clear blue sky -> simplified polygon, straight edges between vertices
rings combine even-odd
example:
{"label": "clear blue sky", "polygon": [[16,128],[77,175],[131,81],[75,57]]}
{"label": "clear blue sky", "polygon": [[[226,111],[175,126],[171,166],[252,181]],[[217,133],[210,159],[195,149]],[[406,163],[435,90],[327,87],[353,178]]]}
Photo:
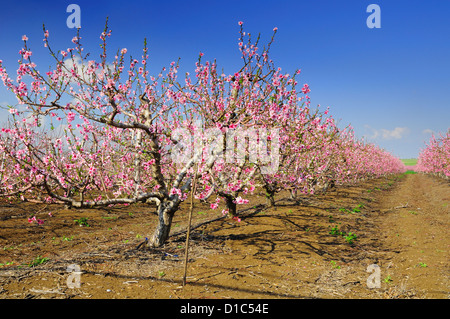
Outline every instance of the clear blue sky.
{"label": "clear blue sky", "polygon": [[[292,73],[299,67],[302,71],[300,82],[310,84],[312,104],[328,107],[335,118],[341,119],[342,126],[351,123],[357,135],[377,144],[401,158],[417,157],[418,153],[430,136],[430,132],[445,132],[450,126],[450,0],[419,1],[409,0],[336,0],[248,1],[243,0],[175,1],[82,1],[78,0],[56,1],[23,1],[2,1],[0,12],[0,58],[10,73],[15,72],[19,51],[23,44],[21,37],[26,34],[33,52],[33,61],[46,71],[51,62],[43,45],[42,23],[49,29],[52,47],[57,50],[69,47],[76,30],[66,27],[67,7],[71,2],[81,7],[81,34],[85,49],[98,58],[99,38],[107,15],[113,32],[108,45],[114,54],[118,48],[125,48],[135,57],[140,57],[144,37],[148,39],[151,66],[155,72],[180,57],[183,70],[193,71],[199,52],[204,52],[204,59],[216,59],[228,74],[240,68],[240,59],[237,43],[239,28],[237,22],[243,20],[246,31],[256,34],[261,33],[263,42],[271,37],[273,27],[279,27],[271,57],[285,72]],[[373,2],[381,7],[381,29],[369,29],[366,24],[367,6]],[[15,104],[15,98],[0,84],[0,105]],[[0,111],[0,122],[6,118],[6,111]]]}

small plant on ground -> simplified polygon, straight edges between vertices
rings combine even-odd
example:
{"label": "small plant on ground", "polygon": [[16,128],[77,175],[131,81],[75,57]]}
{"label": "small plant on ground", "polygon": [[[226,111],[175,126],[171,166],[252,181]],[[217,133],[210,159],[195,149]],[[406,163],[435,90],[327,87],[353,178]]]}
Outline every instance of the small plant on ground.
{"label": "small plant on ground", "polygon": [[69,237],[63,236],[62,240],[65,241],[72,241],[74,237],[74,236]]}
{"label": "small plant on ground", "polygon": [[29,264],[28,265],[29,267],[33,267],[46,263],[49,259],[50,258],[39,256],[38,256]]}
{"label": "small plant on ground", "polygon": [[350,210],[346,208],[340,208],[339,210],[340,212],[352,214],[361,212],[361,208],[365,207],[363,206],[365,205],[360,204],[358,205],[354,208]]}
{"label": "small plant on ground", "polygon": [[14,264],[14,262],[10,261],[12,262],[0,263],[0,267],[6,266]]}
{"label": "small plant on ground", "polygon": [[419,262],[418,265],[419,267],[426,268],[427,266],[427,264],[422,262]]}
{"label": "small plant on ground", "polygon": [[74,222],[78,224],[81,228],[83,226],[90,227],[90,225],[88,223],[88,218],[86,217],[82,217],[78,219],[75,219]]}
{"label": "small plant on ground", "polygon": [[365,207],[364,206],[363,204],[359,204],[354,208],[352,210],[353,213],[357,213],[361,212],[361,209]]}
{"label": "small plant on ground", "polygon": [[338,226],[336,225],[330,230],[329,234],[334,235],[342,235],[342,232],[340,231]]}
{"label": "small plant on ground", "polygon": [[337,266],[337,262],[332,260],[330,263],[331,263],[333,269],[339,269],[342,267],[338,265]]}
{"label": "small plant on ground", "polygon": [[353,233],[349,232],[347,235],[343,235],[345,239],[349,244],[353,244],[355,242],[353,241],[357,239],[357,236]]}
{"label": "small plant on ground", "polygon": [[340,230],[338,225],[335,225],[329,232],[329,234],[334,235],[338,235],[343,237],[346,240],[347,244],[348,242],[351,246],[357,238],[357,235],[351,232],[347,233],[347,234],[343,232]]}

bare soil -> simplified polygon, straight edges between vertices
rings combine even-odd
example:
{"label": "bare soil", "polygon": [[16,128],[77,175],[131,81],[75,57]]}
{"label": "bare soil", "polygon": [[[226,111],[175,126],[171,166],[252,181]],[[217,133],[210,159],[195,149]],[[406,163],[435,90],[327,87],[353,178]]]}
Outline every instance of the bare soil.
{"label": "bare soil", "polygon": [[[339,299],[360,298],[449,298],[449,241],[450,181],[419,174],[409,174],[375,179],[350,186],[337,187],[328,194],[304,197],[295,202],[286,193],[278,194],[275,207],[268,207],[263,197],[255,196],[251,206],[240,205],[241,222],[221,217],[217,211],[210,211],[208,203],[196,203],[192,225],[204,224],[192,231],[189,257],[187,285],[182,287],[185,234],[189,203],[185,203],[174,217],[172,236],[165,246],[158,249],[136,248],[151,233],[156,221],[153,207],[144,205],[88,210],[66,209],[59,205],[0,202],[0,299],[60,298],[95,299],[124,298],[140,299],[145,298],[335,298]],[[67,268],[71,263],[80,266],[80,288],[69,288],[67,284],[70,274]],[[369,288],[367,282],[372,273],[367,271],[368,266],[373,264],[380,266],[380,288]],[[43,225],[29,224],[27,218],[37,211],[37,217],[46,220]],[[89,225],[79,226],[74,220],[86,217]]]}

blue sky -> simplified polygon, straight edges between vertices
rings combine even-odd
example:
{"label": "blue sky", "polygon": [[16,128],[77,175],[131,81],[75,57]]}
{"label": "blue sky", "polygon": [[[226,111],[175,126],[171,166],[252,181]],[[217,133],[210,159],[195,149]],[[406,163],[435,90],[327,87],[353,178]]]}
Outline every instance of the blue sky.
{"label": "blue sky", "polygon": [[[46,71],[52,62],[43,46],[42,23],[50,32],[50,43],[55,50],[64,50],[72,45],[71,40],[76,31],[67,27],[66,20],[69,15],[65,10],[69,4],[78,4],[81,9],[81,36],[86,51],[93,53],[92,57],[98,57],[99,37],[108,15],[112,36],[108,44],[112,52],[124,47],[135,57],[140,57],[144,37],[148,39],[151,68],[155,73],[180,57],[183,70],[192,72],[200,51],[205,54],[204,59],[216,59],[228,74],[241,67],[237,43],[239,27],[237,21],[243,21],[245,30],[255,35],[261,33],[263,43],[271,37],[274,27],[279,28],[270,56],[285,72],[292,73],[299,67],[302,71],[300,82],[309,84],[312,104],[330,108],[330,113],[342,122],[341,127],[352,123],[357,136],[377,144],[401,158],[415,158],[433,132],[445,132],[450,126],[450,1],[379,0],[255,1],[216,0],[202,1],[82,1],[78,0],[58,1],[25,1],[3,1],[0,13],[0,58],[10,73],[15,72],[24,33],[28,36],[34,62]],[[381,7],[381,29],[371,29],[366,26],[367,6],[373,2]],[[0,105],[16,104],[15,98],[0,85]],[[0,122],[4,121],[8,113],[0,110]]]}

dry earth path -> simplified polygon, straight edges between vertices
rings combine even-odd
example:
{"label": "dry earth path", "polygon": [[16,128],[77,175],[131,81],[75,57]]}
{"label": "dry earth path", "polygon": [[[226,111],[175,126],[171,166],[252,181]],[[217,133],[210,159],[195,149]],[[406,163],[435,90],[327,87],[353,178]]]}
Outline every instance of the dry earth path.
{"label": "dry earth path", "polygon": [[449,278],[450,274],[449,259],[450,237],[450,189],[449,182],[439,178],[418,174],[410,174],[405,177],[394,190],[382,196],[379,206],[381,213],[378,222],[380,229],[380,235],[383,239],[383,246],[390,248],[392,257],[382,270],[385,279],[394,283],[397,290],[393,293],[401,293],[402,289],[414,289],[421,298],[450,298],[450,283]]}

